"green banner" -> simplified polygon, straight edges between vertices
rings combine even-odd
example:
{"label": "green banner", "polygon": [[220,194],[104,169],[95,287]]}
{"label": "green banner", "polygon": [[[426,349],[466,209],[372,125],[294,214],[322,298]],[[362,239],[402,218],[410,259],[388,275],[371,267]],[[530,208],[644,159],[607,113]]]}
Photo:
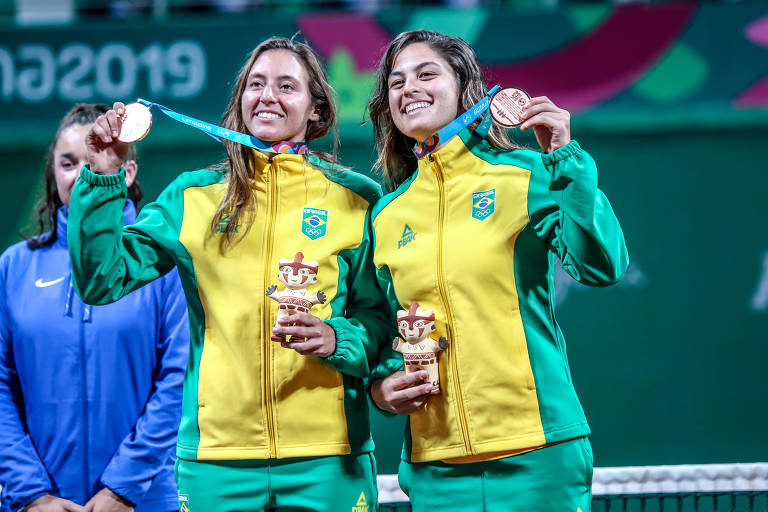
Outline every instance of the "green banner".
{"label": "green banner", "polygon": [[396,33],[415,28],[430,28],[462,37],[473,45],[491,83],[520,86],[534,95],[547,95],[582,119],[585,126],[667,128],[672,124],[768,124],[768,11],[763,4],[736,4],[609,6],[577,6],[559,11],[520,11],[482,8],[466,9],[425,8],[368,14],[351,12],[312,14],[280,18],[220,17],[207,22],[174,20],[161,24],[138,24],[110,21],[55,28],[16,28],[0,32],[0,132],[10,136],[54,119],[74,101],[129,101],[141,96],[206,121],[216,121],[225,107],[233,79],[250,50],[267,36],[301,34],[323,57],[337,94],[342,125],[353,126],[363,120],[365,106],[374,82],[374,70],[384,48]]}

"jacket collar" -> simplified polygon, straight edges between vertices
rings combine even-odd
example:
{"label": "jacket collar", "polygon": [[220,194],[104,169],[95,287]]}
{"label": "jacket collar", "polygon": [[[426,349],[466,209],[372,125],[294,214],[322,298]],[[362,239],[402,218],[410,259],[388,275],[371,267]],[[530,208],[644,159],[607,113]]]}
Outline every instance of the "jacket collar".
{"label": "jacket collar", "polygon": [[272,162],[277,162],[281,164],[290,162],[294,162],[298,164],[304,163],[305,159],[305,155],[299,154],[290,154],[272,153],[268,154],[254,149],[252,152],[253,156],[252,165],[255,177],[268,171],[268,164]]}
{"label": "jacket collar", "polygon": [[469,146],[479,138],[475,136],[472,130],[466,128],[453,137],[438,150],[419,159],[418,164],[419,171],[428,171],[433,161],[438,162],[443,173],[448,174],[460,173],[462,169],[461,160],[467,156],[470,152]]}

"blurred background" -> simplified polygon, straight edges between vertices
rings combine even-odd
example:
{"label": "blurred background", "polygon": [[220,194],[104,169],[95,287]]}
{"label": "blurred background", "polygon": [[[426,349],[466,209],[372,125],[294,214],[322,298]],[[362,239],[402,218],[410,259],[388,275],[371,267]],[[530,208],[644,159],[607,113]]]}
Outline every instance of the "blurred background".
{"label": "blurred background", "polygon": [[[217,122],[226,105],[232,83],[248,52],[266,37],[299,35],[321,53],[338,96],[341,124],[341,161],[367,174],[375,157],[370,125],[361,125],[377,62],[393,34],[423,27],[462,37],[475,47],[491,84],[522,87],[533,95],[546,95],[573,113],[572,134],[598,161],[600,186],[610,199],[625,232],[631,258],[630,269],[618,287],[590,289],[558,275],[558,316],[567,340],[573,378],[592,427],[596,466],[768,461],[766,362],[768,358],[768,164],[768,4],[764,2],[647,3],[540,0],[452,0],[428,2],[398,0],[0,0],[0,214],[0,240],[4,248],[19,239],[20,229],[32,234],[32,212],[41,189],[44,154],[60,119],[74,102],[134,101],[139,96],[207,121]],[[215,140],[156,113],[152,132],[139,145],[139,178],[150,201],[179,173],[209,165],[223,158],[223,149]],[[373,415],[380,472],[396,472],[403,420]],[[512,132],[517,141],[534,146],[536,142]]]}

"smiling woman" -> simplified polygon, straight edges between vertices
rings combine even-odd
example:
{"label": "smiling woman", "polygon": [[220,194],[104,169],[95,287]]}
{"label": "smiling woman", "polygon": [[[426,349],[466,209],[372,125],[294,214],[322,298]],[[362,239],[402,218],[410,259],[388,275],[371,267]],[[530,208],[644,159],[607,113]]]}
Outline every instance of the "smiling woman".
{"label": "smiling woman", "polygon": [[[184,407],[179,434],[176,473],[182,507],[211,512],[253,512],[276,508],[322,511],[350,510],[360,503],[375,503],[377,493],[367,406],[363,383],[381,345],[390,343],[394,329],[387,317],[370,258],[369,209],[381,195],[378,184],[337,164],[334,156],[310,149],[308,143],[336,129],[336,108],[324,69],[311,47],[291,40],[276,37],[259,44],[240,71],[221,124],[225,129],[253,135],[272,146],[261,151],[226,140],[227,160],[214,168],[182,174],[154,202],[146,206],[133,226],[119,225],[117,205],[124,191],[126,144],[119,141],[124,104],[118,103],[95,123],[88,135],[87,164],[74,188],[71,201],[73,274],[78,291],[90,302],[110,302],[178,266],[188,296],[192,343],[184,390]],[[295,308],[281,316],[273,283],[278,269],[285,284],[301,279],[311,266],[313,278],[307,280],[315,314]]]}
{"label": "smiling woman", "polygon": [[376,90],[369,106],[379,152],[379,162],[391,191],[372,209],[373,257],[381,287],[387,291],[392,312],[416,303],[435,312],[433,340],[448,339],[439,359],[440,394],[433,394],[428,372],[401,372],[403,359],[393,351],[372,371],[371,399],[382,410],[408,416],[404,455],[398,477],[415,511],[521,510],[542,512],[590,509],[592,460],[588,426],[571,381],[562,334],[554,318],[553,277],[556,257],[571,276],[586,285],[605,286],[619,281],[629,262],[622,232],[605,195],[598,189],[595,162],[570,136],[569,114],[543,96],[532,98],[522,110],[521,130],[534,128],[542,153],[514,147],[501,126],[469,117],[470,125],[446,141],[434,136],[489,93],[473,49],[462,39],[424,30],[402,33],[391,43],[379,65]]}
{"label": "smiling woman", "polygon": [[[409,177],[416,166],[417,160],[413,152],[414,140],[421,142],[454,119],[461,112],[469,109],[487,94],[487,86],[473,49],[463,40],[456,38],[442,38],[439,52],[429,44],[429,37],[399,37],[392,41],[377,71],[376,87],[368,107],[378,150],[378,156],[375,167],[384,171],[384,179],[392,189]],[[510,150],[521,148],[510,141],[505,130],[494,124],[487,135],[488,140],[496,147]],[[423,34],[429,31],[415,31],[407,34]],[[410,108],[414,115],[406,116]],[[469,128],[479,125],[477,120]]]}
{"label": "smiling woman", "polygon": [[320,117],[308,91],[309,77],[305,68],[294,53],[286,50],[272,50],[263,54],[253,65],[248,73],[247,84],[241,100],[243,118],[250,133],[264,141],[282,141],[301,142],[306,136],[308,122],[318,122]]}
{"label": "smiling woman", "polygon": [[[335,156],[335,149],[337,145],[336,108],[332,89],[327,79],[324,68],[316,54],[309,46],[282,38],[272,38],[261,43],[252,53],[238,75],[229,104],[222,119],[222,126],[231,130],[249,133],[267,142],[282,142],[289,147],[301,147],[306,142],[324,137],[334,130],[334,155],[318,151],[310,151],[315,158],[304,159],[309,165],[319,168],[324,166],[334,171],[339,171]],[[251,190],[252,160],[259,153],[230,141],[224,141],[229,161],[221,168],[228,171],[227,190],[211,223],[213,228],[219,225],[224,215],[231,215],[220,244],[222,248],[229,246],[250,229],[252,221],[248,216],[255,212],[255,200]],[[243,216],[245,227],[237,229]]]}
{"label": "smiling woman", "polygon": [[397,55],[390,73],[388,83],[390,112],[395,125],[399,131],[419,141],[424,140],[454,119],[458,112],[456,101],[459,92],[457,79],[448,62],[423,43],[416,43],[405,48]]}

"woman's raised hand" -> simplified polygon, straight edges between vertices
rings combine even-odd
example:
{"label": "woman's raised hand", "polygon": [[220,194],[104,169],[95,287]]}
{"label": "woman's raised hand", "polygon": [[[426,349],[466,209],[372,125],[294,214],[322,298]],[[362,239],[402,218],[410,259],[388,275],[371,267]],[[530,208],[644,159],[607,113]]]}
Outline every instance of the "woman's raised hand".
{"label": "woman's raised hand", "polygon": [[90,165],[90,171],[100,174],[116,174],[125,160],[130,147],[129,143],[122,142],[118,138],[122,125],[122,117],[125,112],[125,104],[116,101],[111,109],[99,117],[93,125],[86,136],[86,156]]}
{"label": "woman's raised hand", "polygon": [[547,96],[533,97],[523,109],[524,122],[520,126],[521,131],[533,127],[538,142],[542,150],[546,153],[550,153],[566,145],[571,141],[570,130],[570,113],[558,107]]}

